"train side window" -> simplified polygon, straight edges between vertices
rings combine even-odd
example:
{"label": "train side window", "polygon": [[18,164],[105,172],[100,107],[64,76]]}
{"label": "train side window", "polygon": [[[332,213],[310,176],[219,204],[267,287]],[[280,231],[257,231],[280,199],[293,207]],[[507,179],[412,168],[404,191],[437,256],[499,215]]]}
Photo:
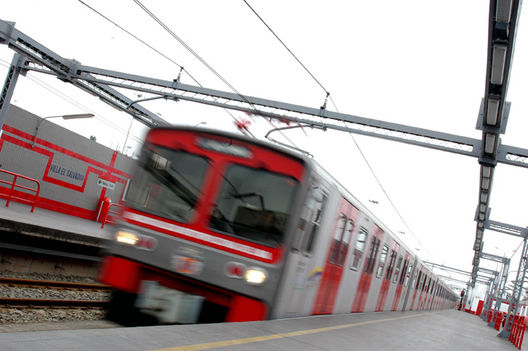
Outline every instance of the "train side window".
{"label": "train side window", "polygon": [[361,226],[358,232],[354,248],[354,257],[350,268],[354,270],[357,270],[358,268],[364,253],[367,239],[368,237],[368,231],[365,227]]}
{"label": "train side window", "polygon": [[353,220],[349,219],[347,222],[345,229],[343,233],[340,248],[338,254],[338,265],[343,265],[347,252],[348,252],[349,244],[350,239],[355,226]]}
{"label": "train side window", "polygon": [[365,273],[369,274],[369,275],[373,273],[376,259],[380,244],[380,241],[376,236],[372,237],[369,255],[367,259],[367,263],[365,266]]}
{"label": "train side window", "polygon": [[402,255],[399,255],[394,274],[393,279],[393,283],[395,283],[399,280],[398,279],[402,266],[403,259]]}
{"label": "train side window", "polygon": [[411,278],[411,277],[413,266],[414,265],[410,264],[408,265],[407,274],[406,272],[405,277],[404,286],[407,287]]}
{"label": "train side window", "polygon": [[418,290],[422,275],[422,274],[421,270],[418,274],[418,278],[413,281],[413,285],[414,285],[416,290]]}
{"label": "train side window", "polygon": [[396,252],[395,250],[391,250],[390,258],[388,267],[386,272],[386,276],[385,279],[390,281],[391,277],[394,270],[394,266],[396,261]]}
{"label": "train side window", "polygon": [[387,245],[384,245],[380,256],[378,267],[376,273],[376,278],[380,278],[382,275],[384,270],[389,248]]}
{"label": "train side window", "polygon": [[403,285],[406,279],[408,266],[409,262],[407,259],[405,259],[403,265],[401,272],[401,273],[399,281],[400,286],[401,285]]}
{"label": "train side window", "polygon": [[311,194],[311,197],[308,204],[309,208],[308,224],[309,228],[307,232],[308,233],[306,239],[305,239],[301,249],[305,254],[311,254],[319,231],[324,210],[326,205],[327,199],[327,195],[321,191],[318,187],[314,187]]}
{"label": "train side window", "polygon": [[338,258],[341,245],[346,223],[348,218],[342,213],[338,220],[331,245],[332,247],[329,261],[333,264],[338,264]]}

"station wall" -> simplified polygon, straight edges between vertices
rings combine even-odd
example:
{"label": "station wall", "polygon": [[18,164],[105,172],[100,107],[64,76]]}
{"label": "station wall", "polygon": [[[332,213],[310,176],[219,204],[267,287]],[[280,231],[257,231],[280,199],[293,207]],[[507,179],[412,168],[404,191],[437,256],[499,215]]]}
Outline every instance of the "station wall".
{"label": "station wall", "polygon": [[[11,104],[2,129],[0,140],[0,170],[18,173],[39,181],[41,188],[37,207],[60,212],[84,218],[96,220],[102,199],[108,197],[115,203],[121,200],[130,178],[129,172],[134,162],[132,158],[97,143],[56,124],[51,120],[42,118]],[[9,184],[0,183],[0,195],[9,192]],[[0,180],[11,182],[13,177],[5,173],[0,173]],[[17,194],[29,198],[28,192],[19,188]],[[29,181],[21,180],[16,184],[31,185]]]}

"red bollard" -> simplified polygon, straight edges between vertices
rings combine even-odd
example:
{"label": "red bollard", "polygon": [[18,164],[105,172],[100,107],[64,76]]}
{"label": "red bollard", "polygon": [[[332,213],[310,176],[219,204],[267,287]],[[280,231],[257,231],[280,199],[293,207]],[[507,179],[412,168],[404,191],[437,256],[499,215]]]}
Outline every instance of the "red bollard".
{"label": "red bollard", "polygon": [[523,340],[527,325],[527,317],[525,316],[519,318],[519,330],[518,334],[517,345],[516,346],[520,349],[521,349]]}
{"label": "red bollard", "polygon": [[112,203],[110,198],[109,197],[105,197],[102,202],[98,218],[98,221],[102,223],[101,228],[103,228],[107,218],[111,204]]}
{"label": "red bollard", "polygon": [[518,339],[519,335],[519,319],[522,317],[518,316],[515,316],[513,320],[509,338],[509,341],[516,346],[517,346]]}
{"label": "red bollard", "polygon": [[500,327],[502,322],[503,316],[503,312],[499,312],[497,313],[497,317],[496,319],[494,328],[497,330],[500,330]]}

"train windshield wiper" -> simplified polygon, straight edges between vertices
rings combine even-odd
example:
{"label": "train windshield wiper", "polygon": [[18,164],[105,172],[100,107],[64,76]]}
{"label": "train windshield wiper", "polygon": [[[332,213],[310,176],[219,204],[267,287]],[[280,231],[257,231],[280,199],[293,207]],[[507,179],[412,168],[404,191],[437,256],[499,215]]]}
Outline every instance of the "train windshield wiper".
{"label": "train windshield wiper", "polygon": [[252,193],[241,193],[231,194],[230,193],[231,197],[238,199],[243,199],[249,197],[258,197],[261,207],[262,210],[265,210],[264,199],[264,198],[261,194],[254,192],[250,192]]}
{"label": "train windshield wiper", "polygon": [[165,185],[175,194],[192,208],[194,208],[197,202],[198,196],[195,194],[180,181],[177,178],[174,173],[167,170],[160,170],[151,168],[147,168],[148,171],[163,184]]}

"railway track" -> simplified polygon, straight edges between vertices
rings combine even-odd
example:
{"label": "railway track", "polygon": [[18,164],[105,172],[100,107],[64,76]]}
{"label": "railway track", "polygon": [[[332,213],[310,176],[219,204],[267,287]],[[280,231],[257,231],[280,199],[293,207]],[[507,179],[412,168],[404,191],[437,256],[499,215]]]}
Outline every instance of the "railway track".
{"label": "railway track", "polygon": [[33,280],[35,279],[8,278],[4,278],[0,277],[0,285],[20,286],[31,287],[38,287],[78,289],[95,290],[108,290],[112,287],[103,284],[89,283],[80,283],[61,281]]}
{"label": "railway track", "polygon": [[[64,291],[75,294],[75,292],[82,291],[84,296],[91,293],[98,293],[111,290],[109,286],[101,284],[79,283],[60,281],[53,281],[11,278],[0,278],[0,285],[5,288],[20,289],[25,296],[28,291],[38,291],[39,295],[43,295],[50,296],[51,292]],[[0,297],[0,306],[11,308],[103,308],[107,306],[109,302],[105,299],[60,298],[60,294],[54,298],[15,297]]]}
{"label": "railway track", "polygon": [[12,308],[37,308],[50,307],[83,308],[103,308],[108,305],[109,301],[89,300],[70,300],[48,299],[40,299],[18,298],[0,298],[0,306]]}

